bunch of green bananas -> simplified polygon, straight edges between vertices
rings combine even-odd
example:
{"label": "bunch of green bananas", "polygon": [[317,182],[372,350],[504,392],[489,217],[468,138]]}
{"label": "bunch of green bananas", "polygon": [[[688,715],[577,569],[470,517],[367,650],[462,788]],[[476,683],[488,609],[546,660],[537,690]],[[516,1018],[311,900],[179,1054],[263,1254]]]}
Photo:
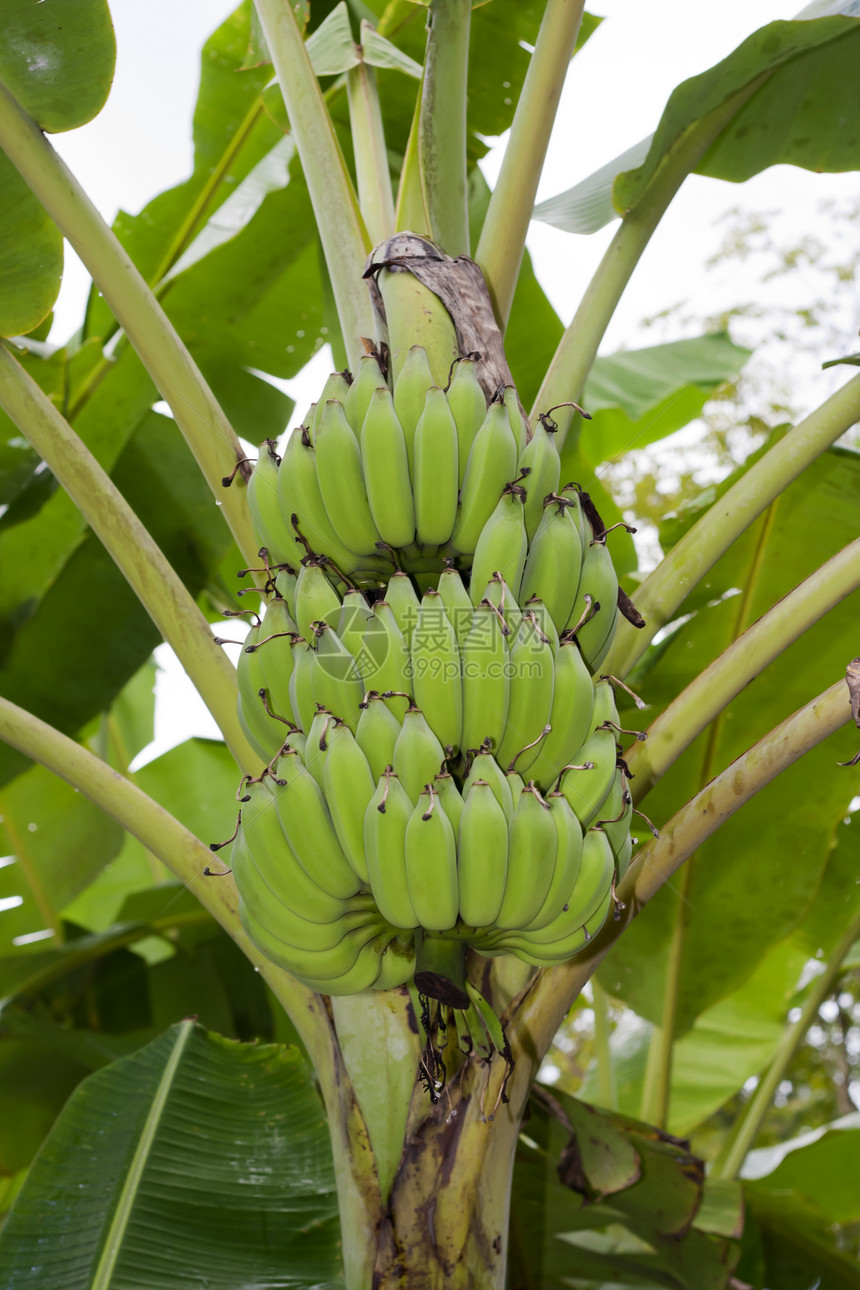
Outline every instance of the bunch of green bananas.
{"label": "bunch of green bananas", "polygon": [[[232,854],[244,927],[262,952],[315,989],[334,994],[392,987],[414,977],[422,989],[456,1008],[469,1007],[462,964],[467,945],[488,956],[509,952],[539,967],[562,962],[582,947],[603,923],[612,905],[614,880],[629,864],[631,802],[617,743],[618,715],[611,681],[594,683],[578,642],[583,626],[569,632],[567,598],[555,619],[543,601],[532,596],[522,610],[501,573],[492,575],[476,605],[457,569],[447,566],[420,597],[411,576],[397,571],[383,588],[338,592],[329,566],[309,556],[298,570],[279,570],[265,616],[249,632],[239,663],[240,717],[266,769],[245,784],[240,824]],[[577,559],[559,570],[560,549],[534,540],[522,565],[542,587],[544,564],[558,582],[580,580],[581,545],[569,544]],[[578,542],[580,513],[577,496],[548,498],[542,522],[575,524]]]}
{"label": "bunch of green bananas", "polygon": [[355,380],[336,372],[280,459],[267,440],[247,491],[266,569],[265,611],[248,632],[238,666],[240,720],[261,761],[261,775],[243,780],[241,814],[231,853],[244,928],[262,952],[316,990],[338,995],[413,982],[420,992],[462,1012],[461,1041],[478,1043],[480,1007],[465,976],[465,949],[489,956],[510,953],[537,967],[561,963],[583,948],[613,908],[615,882],[630,862],[632,802],[618,738],[621,733],[612,680],[597,677],[613,637],[621,598],[601,518],[577,485],[560,485],[560,463],[549,414],[529,427],[512,386],[487,403],[471,356],[456,362],[446,391],[435,385],[424,349],[410,348],[391,390],[375,355],[365,357]]}

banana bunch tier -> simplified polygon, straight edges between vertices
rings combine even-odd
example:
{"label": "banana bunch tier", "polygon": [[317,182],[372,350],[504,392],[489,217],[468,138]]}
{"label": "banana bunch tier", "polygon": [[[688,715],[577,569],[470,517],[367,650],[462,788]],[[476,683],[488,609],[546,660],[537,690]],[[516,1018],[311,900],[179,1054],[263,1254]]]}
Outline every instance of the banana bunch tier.
{"label": "banana bunch tier", "polygon": [[[555,423],[544,414],[531,429],[512,386],[503,388],[489,407],[471,357],[455,362],[447,389],[434,384],[425,350],[413,346],[391,390],[375,356],[364,357],[354,382],[347,373],[333,373],[302,426],[291,432],[281,461],[268,441],[249,483],[249,501],[259,535],[272,563],[297,566],[309,554],[329,559],[342,573],[370,580],[396,567],[413,572],[439,572],[447,555],[464,567],[474,559],[485,568],[486,530],[507,520],[511,543],[532,541],[541,523],[543,498],[559,489],[560,459],[553,437]],[[500,501],[506,485],[515,480],[523,484],[523,503],[513,521]]]}
{"label": "banana bunch tier", "polygon": [[[630,863],[632,804],[617,741],[620,729],[612,681],[593,681],[579,638],[595,622],[611,640],[614,617],[588,592],[546,602],[532,593],[522,607],[500,571],[491,574],[476,604],[457,570],[449,566],[423,592],[407,574],[397,573],[374,594],[351,588],[340,594],[326,564],[308,559],[297,572],[280,570],[264,617],[250,629],[239,663],[240,719],[264,766],[259,777],[243,783],[243,806],[232,858],[245,929],[262,952],[316,990],[334,994],[395,986],[413,978],[422,991],[454,1007],[469,1008],[463,964],[467,945],[486,955],[512,953],[539,967],[561,963],[587,944],[612,909],[614,882]],[[544,578],[525,583],[541,528],[563,524],[576,534],[566,572],[575,585],[584,566],[577,494],[548,501],[534,541],[515,570],[517,592],[533,585],[553,593]],[[523,508],[516,492],[507,504]]]}

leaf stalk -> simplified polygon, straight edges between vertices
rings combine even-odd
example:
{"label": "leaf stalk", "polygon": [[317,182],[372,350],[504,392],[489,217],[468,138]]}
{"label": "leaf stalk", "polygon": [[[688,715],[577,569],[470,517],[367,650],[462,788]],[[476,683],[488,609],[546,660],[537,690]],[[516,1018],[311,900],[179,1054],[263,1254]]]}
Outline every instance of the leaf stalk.
{"label": "leaf stalk", "polygon": [[[531,416],[532,423],[541,410],[569,401],[580,402],[602,338],[631,276],[662,217],[687,175],[693,170],[720,133],[763,82],[763,75],[715,108],[682,133],[663,158],[635,208],[622,212],[622,222],[592,278],[573,319],[560,341],[535,401]],[[558,445],[562,444],[572,425],[577,435],[583,419],[568,408],[562,408],[554,418],[558,425]]]}
{"label": "leaf stalk", "polygon": [[427,43],[419,122],[419,143],[422,189],[432,237],[451,257],[469,253],[467,182],[466,114],[471,0],[430,0]]}
{"label": "leaf stalk", "polygon": [[190,354],[137,268],[51,144],[4,86],[0,85],[0,145],[83,261],[171,410],[218,502],[245,559],[253,565],[258,545],[242,487],[225,493],[220,483],[244,454],[236,434]]}
{"label": "leaf stalk", "polygon": [[731,487],[682,538],[637,590],[636,604],[648,624],[637,632],[622,621],[604,666],[611,674],[625,676],[640,657],[657,632],[664,626],[710,568],[775,498],[809,465],[860,419],[860,375],[852,379],[782,438]]}
{"label": "leaf stalk", "polygon": [[319,231],[344,342],[353,369],[364,352],[362,338],[374,339],[376,329],[369,294],[361,276],[371,245],[359,209],[356,195],[322,94],[307,53],[292,5],[286,0],[254,0],[269,49],[298,151]]}
{"label": "leaf stalk", "polygon": [[504,329],[508,322],[537,191],[565,79],[575,48],[584,9],[584,0],[548,0],[516,109],[499,176],[491,196],[475,256],[483,271],[494,301],[497,318]]}
{"label": "leaf stalk", "polygon": [[824,970],[811,984],[797,1020],[785,1030],[771,1061],[759,1082],[753,1095],[738,1119],[711,1170],[711,1178],[733,1179],[740,1173],[747,1154],[754,1144],[775,1093],[807,1031],[816,1018],[819,1008],[832,992],[841,973],[843,960],[860,936],[860,910],[846,928],[827,960]]}
{"label": "leaf stalk", "polygon": [[860,541],[859,537],[824,564],[769,610],[730,645],[678,696],[650,726],[646,743],[637,742],[624,756],[636,778],[630,788],[637,805],[681,754],[736,696],[777,657],[836,605],[860,587]]}
{"label": "leaf stalk", "polygon": [[0,344],[0,405],[38,452],[87,520],[148,612],[165,641],[171,645],[219,727],[240,768],[246,773],[254,773],[260,765],[238,722],[236,671],[215,641],[207,621],[170,563],[88,448],[6,347]]}

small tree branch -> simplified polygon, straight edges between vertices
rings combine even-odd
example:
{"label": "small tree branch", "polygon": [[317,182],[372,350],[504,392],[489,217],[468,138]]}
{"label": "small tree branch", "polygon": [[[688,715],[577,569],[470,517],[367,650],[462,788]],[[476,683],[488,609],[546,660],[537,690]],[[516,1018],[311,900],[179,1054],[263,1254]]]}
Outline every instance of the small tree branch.
{"label": "small tree branch", "polygon": [[427,43],[419,122],[419,143],[422,189],[432,237],[448,255],[455,257],[470,252],[468,217],[466,157],[466,114],[471,0],[430,0]]}
{"label": "small tree branch", "polygon": [[636,778],[631,785],[634,801],[640,802],[678,757],[739,693],[793,642],[836,605],[860,586],[860,541],[858,537],[769,610],[739,637],[681,693],[649,727],[647,742],[637,742],[624,756]]}
{"label": "small tree branch", "polygon": [[573,55],[584,9],[584,0],[548,0],[515,113],[499,176],[491,197],[475,256],[482,269],[494,301],[497,319],[504,330],[509,318],[536,195],[567,72]]}
{"label": "small tree branch", "polygon": [[221,479],[230,474],[244,453],[230,424],[178,334],[134,264],[53,147],[4,86],[0,85],[0,145],[83,261],[172,412],[218,502],[247,563],[254,565],[258,546],[243,488],[223,489]]}
{"label": "small tree branch", "polygon": [[846,928],[827,960],[823,971],[810,986],[799,1017],[784,1032],[776,1051],[761,1078],[752,1097],[735,1123],[729,1136],[711,1170],[712,1178],[733,1179],[740,1173],[747,1154],[753,1146],[774,1095],[807,1031],[817,1016],[819,1008],[832,992],[841,972],[844,959],[860,935],[860,910]]}
{"label": "small tree branch", "polygon": [[0,344],[0,405],[48,465],[116,563],[162,635],[173,649],[218,725],[240,768],[248,774],[259,770],[259,763],[238,722],[236,671],[214,639],[208,623],[168,560],[95,458],[43,392],[4,345]]}
{"label": "small tree branch", "polygon": [[843,679],[786,719],[716,777],[664,825],[660,836],[639,851],[618,889],[618,896],[626,908],[618,922],[611,918],[586,952],[564,965],[540,972],[512,1005],[508,1036],[514,1046],[538,1065],[570,1007],[624,928],[707,838],[750,799],[808,751],[853,719]]}
{"label": "small tree branch", "polygon": [[355,367],[364,351],[362,337],[373,339],[376,329],[369,293],[361,275],[371,246],[359,211],[356,195],[326,106],[303,41],[292,5],[286,0],[254,0],[258,12],[295,139],[319,231],[345,345],[351,366]]}
{"label": "small tree branch", "polygon": [[648,625],[637,631],[620,621],[614,642],[603,670],[623,677],[644,652],[653,637],[667,622],[703,577],[731,545],[778,495],[860,418],[860,376],[855,377],[782,438],[733,485],[681,539],[636,592],[636,604]]}

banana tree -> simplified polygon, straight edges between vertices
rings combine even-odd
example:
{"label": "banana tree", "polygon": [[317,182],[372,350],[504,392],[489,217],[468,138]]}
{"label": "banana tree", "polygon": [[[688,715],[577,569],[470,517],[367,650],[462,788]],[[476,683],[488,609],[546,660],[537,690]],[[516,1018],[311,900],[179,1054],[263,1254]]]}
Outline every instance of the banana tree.
{"label": "banana tree", "polygon": [[[393,390],[418,345],[437,389],[475,365],[483,392],[532,441],[550,428],[559,462],[551,492],[574,478],[590,498],[590,536],[602,550],[621,513],[595,471],[630,441],[649,442],[686,424],[746,356],[722,334],[612,357],[597,355],[609,321],[660,220],[689,173],[740,181],[780,161],[819,171],[856,168],[857,107],[850,90],[860,37],[853,4],[825,4],[756,32],[720,64],[674,90],[653,137],[536,212],[572,232],[619,226],[568,328],[558,321],[532,274],[524,244],[559,100],[576,51],[597,25],[580,0],[332,4],[265,0],[242,4],[205,47],[193,177],[109,230],[46,136],[89,121],[107,97],[114,63],[110,17],[104,0],[75,0],[58,25],[53,4],[3,5],[0,122],[4,190],[0,386],[4,423],[3,610],[9,638],[0,675],[4,828],[15,877],[4,915],[3,1008],[20,1025],[98,1013],[104,999],[75,990],[90,965],[159,939],[171,954],[217,924],[240,951],[230,970],[277,1013],[264,1047],[237,1046],[186,1021],[87,1059],[105,1068],[79,1085],[25,1180],[2,1237],[15,1285],[171,1284],[173,1258],[210,1285],[480,1286],[610,1282],[679,1286],[732,1284],[743,1225],[737,1180],[796,1048],[860,938],[860,911],[836,880],[851,869],[851,840],[836,834],[857,788],[858,652],[856,647],[858,454],[837,444],[860,418],[860,377],[853,377],[678,518],[660,565],[640,580],[628,534],[613,534],[620,611],[592,668],[644,692],[648,726],[622,754],[622,812],[648,801],[656,826],[603,903],[603,929],[550,967],[472,941],[465,964],[491,1032],[463,1042],[424,1015],[429,983],[462,1012],[457,963],[418,960],[418,986],[323,991],[267,953],[242,888],[208,848],[236,807],[228,783],[261,783],[261,753],[212,620],[236,611],[234,572],[244,567],[243,597],[274,603],[266,482],[291,406],[266,377],[292,377],[327,339],[341,368],[377,371]],[[822,948],[826,959],[793,1024],[756,1048],[738,1080],[684,1121],[686,1133],[753,1074],[761,1081],[720,1142],[709,1175],[676,1134],[682,1065],[704,1019],[766,971],[781,1015],[787,1012],[800,963]],[[651,1023],[635,1105],[620,1103],[604,1027],[593,1107],[535,1090],[536,1076],[558,1030],[590,981],[598,1033],[608,993]],[[131,774],[140,671],[158,640],[171,645],[224,737],[158,772]],[[45,344],[67,239],[94,281],[81,331],[61,350]],[[428,441],[423,506],[429,515],[443,493],[442,420]],[[494,190],[476,169],[484,138],[511,130]],[[766,1235],[787,1227],[761,1182],[746,1203]],[[360,490],[325,497],[333,526],[364,503]],[[117,903],[104,867],[117,855],[122,830],[131,837]],[[848,1263],[815,1236],[806,1245],[850,1286]],[[846,1123],[814,1146],[829,1161],[858,1128]],[[603,1245],[555,1238],[593,1228],[615,1231]],[[441,575],[443,540],[412,573]],[[621,740],[643,703],[619,699]],[[365,575],[383,586],[393,572],[383,553]],[[117,1126],[103,1152],[91,1140],[104,1116]],[[262,446],[253,472],[241,439]],[[181,886],[164,903],[162,881],[171,875]],[[186,1011],[204,1011],[205,981]],[[177,786],[193,773],[195,804]],[[154,1214],[165,1237],[148,1239]]]}

